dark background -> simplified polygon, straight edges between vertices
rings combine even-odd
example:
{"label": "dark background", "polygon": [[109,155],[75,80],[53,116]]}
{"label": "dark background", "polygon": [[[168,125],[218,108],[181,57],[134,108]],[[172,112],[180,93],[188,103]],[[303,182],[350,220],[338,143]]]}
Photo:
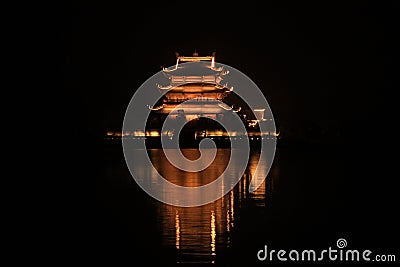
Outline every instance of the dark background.
{"label": "dark background", "polygon": [[62,5],[56,20],[61,22],[56,32],[61,54],[59,61],[63,78],[61,115],[65,118],[64,131],[74,142],[66,143],[66,150],[74,154],[72,168],[66,172],[78,203],[67,208],[66,218],[78,247],[96,248],[93,239],[100,231],[114,243],[123,242],[106,229],[117,228],[121,223],[105,216],[101,195],[92,196],[100,171],[99,164],[105,156],[99,147],[101,138],[108,129],[120,130],[125,110],[135,90],[149,77],[160,70],[160,66],[172,66],[175,62],[175,52],[190,56],[195,49],[200,55],[209,55],[215,51],[217,61],[234,67],[249,76],[265,94],[283,135],[307,144],[307,132],[323,133],[314,146],[340,158],[343,176],[338,178],[332,199],[327,202],[333,207],[331,216],[339,218],[331,223],[337,226],[335,231],[351,233],[358,244],[366,244],[373,248],[381,246],[393,252],[398,245],[395,241],[398,225],[395,216],[398,209],[396,183],[397,175],[393,170],[398,158],[394,147],[397,121],[395,114],[393,62],[395,36],[398,32],[395,22],[398,10],[393,3],[373,5],[363,1],[341,4],[297,1],[293,3],[277,1],[261,2],[204,1],[194,2],[163,1],[159,3],[150,1],[138,4],[106,3],[83,3]]}
{"label": "dark background", "polygon": [[392,85],[390,66],[394,45],[394,8],[389,4],[377,6],[359,2],[343,5],[308,3],[279,3],[272,1],[262,5],[254,3],[239,4],[218,2],[181,3],[172,1],[161,3],[143,3],[140,7],[133,4],[82,4],[66,6],[67,15],[60,36],[65,46],[65,86],[70,97],[78,100],[85,113],[88,129],[95,131],[103,131],[107,128],[119,129],[125,109],[135,90],[151,75],[159,71],[161,66],[172,66],[175,62],[175,52],[185,55],[191,55],[195,49],[201,55],[209,55],[215,51],[219,62],[233,66],[248,75],[264,92],[277,119],[296,128],[303,120],[322,124],[337,123],[341,124],[355,121],[370,124],[384,104]]}

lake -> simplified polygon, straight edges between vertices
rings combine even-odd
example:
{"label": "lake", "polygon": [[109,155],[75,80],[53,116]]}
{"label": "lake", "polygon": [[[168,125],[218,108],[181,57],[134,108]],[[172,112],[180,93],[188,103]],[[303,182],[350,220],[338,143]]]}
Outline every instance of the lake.
{"label": "lake", "polygon": [[[360,213],[351,202],[358,184],[348,178],[355,177],[355,172],[351,170],[348,156],[343,156],[341,150],[333,147],[278,147],[271,169],[262,185],[253,193],[248,193],[248,186],[259,158],[259,152],[252,150],[246,171],[235,187],[220,199],[209,204],[197,207],[176,207],[159,202],[148,195],[139,187],[129,172],[124,159],[121,146],[112,146],[103,147],[103,158],[98,167],[99,176],[96,182],[97,206],[96,233],[96,258],[101,259],[110,257],[114,260],[123,260],[132,264],[143,258],[150,264],[181,264],[220,265],[242,264],[246,266],[262,264],[257,260],[256,253],[266,245],[284,249],[331,247],[339,237],[346,237],[361,240],[365,238],[359,227]],[[230,149],[219,149],[213,164],[203,171],[193,173],[181,171],[170,164],[161,149],[149,149],[147,152],[156,170],[172,183],[185,186],[197,186],[209,183],[223,172],[229,159]],[[182,153],[189,159],[196,159],[199,155],[198,149],[182,149]],[[268,164],[261,159],[260,164]],[[175,192],[164,192],[171,195]]]}

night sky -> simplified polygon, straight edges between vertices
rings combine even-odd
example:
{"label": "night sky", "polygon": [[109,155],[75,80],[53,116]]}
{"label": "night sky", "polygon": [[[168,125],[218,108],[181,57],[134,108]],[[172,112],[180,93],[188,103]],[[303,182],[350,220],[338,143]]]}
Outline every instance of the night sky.
{"label": "night sky", "polygon": [[120,130],[125,109],[136,89],[149,77],[160,70],[160,66],[168,67],[175,64],[175,52],[185,55],[191,55],[195,49],[201,55],[210,55],[215,51],[217,61],[235,67],[250,77],[264,93],[278,122],[294,131],[306,124],[343,130],[355,123],[363,124],[376,119],[377,110],[382,108],[392,86],[390,77],[391,49],[394,29],[391,25],[394,21],[390,6],[373,6],[362,2],[343,5],[292,3],[273,1],[261,6],[257,3],[244,5],[217,1],[191,4],[168,1],[161,4],[148,3],[143,6],[114,4],[76,5],[67,7],[67,16],[64,22],[65,70],[64,74],[66,94],[77,102],[80,109],[77,115],[90,132],[101,135],[106,129]]}
{"label": "night sky", "polygon": [[[339,142],[333,138],[324,141],[335,144],[336,153],[344,157],[344,167],[346,172],[338,184],[344,202],[361,208],[354,216],[349,213],[355,229],[368,221],[367,230],[377,226],[374,237],[380,242],[392,234],[396,224],[390,214],[394,214],[396,208],[395,175],[396,157],[391,156],[396,133],[397,119],[394,110],[396,106],[390,104],[395,98],[393,58],[397,31],[395,24],[398,9],[391,3],[376,5],[369,4],[365,1],[353,1],[340,5],[335,2],[319,1],[315,3],[271,1],[265,3],[246,1],[200,1],[191,3],[171,1],[135,3],[131,1],[127,4],[108,3],[72,4],[64,6],[59,18],[62,22],[56,33],[63,52],[59,62],[62,68],[63,80],[62,98],[66,100],[64,112],[67,118],[63,127],[65,132],[79,141],[72,146],[77,152],[73,158],[78,171],[68,171],[72,175],[69,183],[79,189],[83,200],[88,192],[80,183],[89,182],[95,183],[97,160],[102,157],[93,140],[102,137],[107,130],[121,130],[125,110],[136,89],[163,66],[167,67],[175,64],[175,52],[184,55],[191,55],[195,49],[203,57],[216,51],[216,61],[240,70],[252,79],[264,93],[280,126],[295,135],[310,126],[340,136]],[[78,224],[91,217],[87,212],[93,207],[85,202],[74,220]],[[320,149],[332,149],[329,145]]]}

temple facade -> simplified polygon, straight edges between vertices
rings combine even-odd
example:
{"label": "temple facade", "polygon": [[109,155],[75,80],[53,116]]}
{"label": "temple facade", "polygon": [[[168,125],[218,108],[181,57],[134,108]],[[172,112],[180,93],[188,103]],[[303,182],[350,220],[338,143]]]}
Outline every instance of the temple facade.
{"label": "temple facade", "polygon": [[[166,92],[157,105],[150,107],[151,113],[147,127],[153,131],[160,129],[168,115],[170,119],[188,123],[181,132],[181,136],[187,140],[193,139],[198,140],[205,137],[209,137],[222,139],[228,137],[226,129],[214,120],[220,121],[226,127],[232,119],[233,113],[237,113],[241,111],[242,107],[233,105],[224,104],[226,99],[232,94],[234,88],[226,83],[223,79],[230,73],[222,67],[216,67],[215,62],[215,55],[202,57],[195,53],[191,57],[182,56],[177,56],[176,66],[162,69],[165,79],[164,84],[157,84],[158,89]],[[174,134],[174,129],[167,129],[167,132],[159,134]],[[186,62],[198,62],[198,64],[180,64]],[[247,118],[240,113],[242,119]]]}
{"label": "temple facade", "polygon": [[[167,91],[158,106],[153,107],[149,107],[152,111],[156,111],[162,118],[167,115],[184,117],[188,121],[198,118],[199,115],[213,119],[224,117],[228,112],[232,112],[233,108],[220,104],[233,90],[233,87],[228,87],[228,85],[223,83],[224,76],[230,73],[222,68],[215,68],[215,56],[199,57],[196,52],[192,57],[178,56],[177,61],[175,66],[171,68],[163,68],[163,73],[166,79],[164,84],[157,84],[158,89]],[[200,62],[204,64],[189,65],[179,64],[185,62]],[[178,110],[175,108],[180,105]]]}
{"label": "temple facade", "polygon": [[[108,132],[107,136],[113,139],[117,134],[121,137],[144,138],[151,140],[156,140],[166,135],[176,138],[178,133],[174,127],[162,130],[166,118],[177,121],[181,124],[186,123],[178,137],[190,143],[192,141],[198,141],[206,137],[222,142],[229,139],[226,129],[231,132],[231,136],[239,138],[246,134],[253,140],[259,140],[261,137],[258,125],[270,119],[264,119],[264,109],[249,110],[246,104],[235,96],[233,87],[223,80],[229,75],[229,70],[225,70],[223,66],[217,68],[215,60],[215,53],[210,56],[199,56],[196,52],[191,56],[177,56],[175,66],[161,69],[164,80],[154,86],[156,90],[160,90],[163,96],[154,106],[147,106],[150,110],[150,115],[148,119],[145,131],[135,131],[131,133],[122,133]],[[238,115],[246,129],[247,133],[232,132],[227,126],[235,115]],[[197,62],[197,64],[185,64],[183,63]],[[216,121],[222,121],[222,125]],[[276,136],[275,132],[270,134]]]}

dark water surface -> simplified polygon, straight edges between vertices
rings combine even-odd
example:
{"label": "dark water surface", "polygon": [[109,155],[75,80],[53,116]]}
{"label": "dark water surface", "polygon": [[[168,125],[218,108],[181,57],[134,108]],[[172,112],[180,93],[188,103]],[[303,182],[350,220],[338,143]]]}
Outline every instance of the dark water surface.
{"label": "dark water surface", "polygon": [[[96,259],[124,260],[129,265],[135,265],[140,258],[149,264],[169,265],[190,263],[229,266],[239,263],[248,266],[267,263],[257,261],[257,251],[267,245],[273,249],[315,249],[333,246],[338,238],[345,238],[352,246],[373,249],[383,245],[374,243],[385,240],[380,221],[376,216],[370,217],[373,200],[364,199],[371,192],[370,181],[365,172],[359,172],[356,167],[352,168],[352,156],[343,155],[343,150],[331,147],[319,148],[278,148],[274,162],[266,180],[256,192],[250,194],[247,189],[260,153],[252,152],[246,172],[236,186],[221,199],[200,207],[184,208],[167,205],[155,200],[142,191],[132,178],[125,164],[121,147],[117,146],[103,148],[104,156],[103,162],[99,166],[99,176],[96,183],[97,204],[95,249]],[[152,148],[148,153],[157,170],[169,180],[174,183],[187,186],[195,186],[207,183],[216,178],[224,169],[230,154],[229,149],[219,149],[216,159],[211,167],[200,173],[185,173],[173,167],[169,164],[161,150]],[[189,158],[195,159],[198,155],[197,149],[184,149],[183,153]],[[392,218],[387,208],[382,208],[385,218]],[[365,184],[361,184],[364,174]],[[261,159],[261,164],[267,163]],[[388,222],[389,227],[394,222]],[[390,248],[389,242],[385,247]]]}

